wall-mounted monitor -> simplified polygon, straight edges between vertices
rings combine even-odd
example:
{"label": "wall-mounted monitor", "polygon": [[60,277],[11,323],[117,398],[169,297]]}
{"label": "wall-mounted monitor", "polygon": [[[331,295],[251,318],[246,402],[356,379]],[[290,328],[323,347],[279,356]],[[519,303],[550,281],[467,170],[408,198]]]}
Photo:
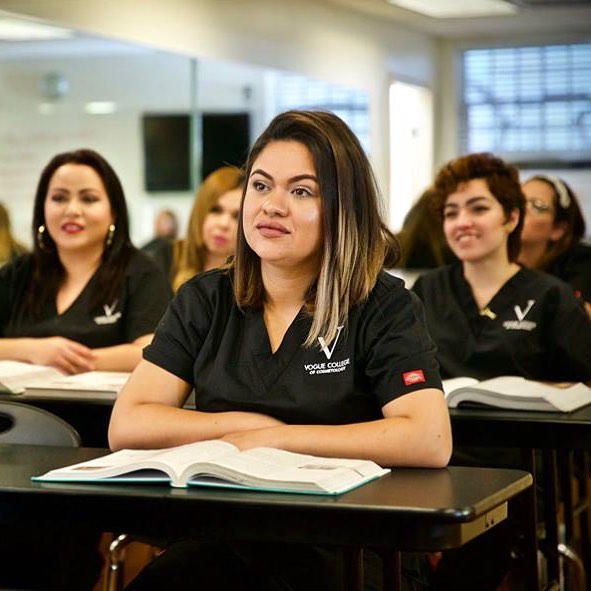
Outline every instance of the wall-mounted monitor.
{"label": "wall-mounted monitor", "polygon": [[189,114],[144,114],[142,120],[145,189],[149,192],[184,191],[192,190],[191,181],[191,118]]}
{"label": "wall-mounted monitor", "polygon": [[250,145],[250,113],[215,113],[207,112],[202,114],[202,167],[201,172],[203,178],[219,167],[227,165],[234,165],[240,167],[245,163]]}

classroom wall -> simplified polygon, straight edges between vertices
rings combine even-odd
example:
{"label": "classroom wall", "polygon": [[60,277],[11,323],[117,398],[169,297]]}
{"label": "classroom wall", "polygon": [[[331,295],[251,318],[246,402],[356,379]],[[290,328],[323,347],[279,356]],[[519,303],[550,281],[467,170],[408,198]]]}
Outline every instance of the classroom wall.
{"label": "classroom wall", "polygon": [[73,2],[69,0],[0,0],[0,9],[45,19],[86,32],[148,45],[184,55],[232,61],[297,72],[331,82],[364,89],[369,92],[371,109],[371,158],[383,193],[389,188],[388,155],[388,88],[393,79],[399,79],[432,88],[435,82],[435,59],[438,44],[431,36],[388,22],[334,6],[317,3],[312,0],[250,0],[246,2],[231,0],[125,0],[103,0],[99,2]]}
{"label": "classroom wall", "polygon": [[[221,112],[246,111],[250,113],[255,133],[261,129],[265,76],[264,69],[210,60],[195,64],[187,57],[159,51],[138,51],[124,47],[102,56],[88,56],[81,60],[76,56],[49,59],[25,58],[0,60],[0,199],[10,207],[14,232],[19,239],[30,245],[32,240],[30,222],[35,188],[41,169],[56,152],[85,147],[93,148],[105,156],[120,176],[126,192],[132,226],[132,238],[139,246],[151,237],[154,214],[164,206],[178,213],[183,234],[194,192],[149,193],[144,190],[144,161],[141,124],[142,113],[186,113],[192,110]],[[69,83],[69,90],[63,98],[53,101],[44,98],[38,86],[46,74],[59,71]],[[116,102],[117,112],[107,115],[90,115],[84,112],[84,104],[97,99]],[[199,91],[193,95],[191,81],[197,78]],[[246,86],[252,90],[247,98],[244,92]]]}

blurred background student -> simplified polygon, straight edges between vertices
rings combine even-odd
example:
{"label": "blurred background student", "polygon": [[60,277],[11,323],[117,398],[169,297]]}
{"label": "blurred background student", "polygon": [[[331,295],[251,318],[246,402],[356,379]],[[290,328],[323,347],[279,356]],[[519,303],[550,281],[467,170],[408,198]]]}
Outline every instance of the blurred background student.
{"label": "blurred background student", "polygon": [[521,185],[526,198],[526,210],[519,257],[519,261],[527,267],[544,271],[556,276],[570,284],[578,297],[582,297],[591,316],[591,245],[582,243],[585,233],[585,222],[577,196],[569,185],[563,180],[555,176],[539,174],[528,179]]}
{"label": "blurred background student", "polygon": [[439,214],[433,206],[433,188],[428,188],[421,195],[405,216],[402,229],[396,236],[401,246],[401,256],[398,264],[399,268],[423,270],[433,268],[453,262],[455,257],[448,245],[444,235]]}
{"label": "blurred background student", "polygon": [[198,273],[222,266],[235,251],[240,203],[244,181],[244,173],[238,167],[226,166],[214,171],[207,176],[197,193],[190,216],[185,239],[175,242],[173,250],[171,274],[173,290],[176,292],[181,285]]}
{"label": "blurred background student", "polygon": [[[154,234],[152,239],[141,247],[142,251],[154,259],[162,265],[165,270],[169,269],[171,264],[171,249],[170,245],[178,238],[178,232],[179,226],[176,214],[171,209],[163,209],[158,212],[154,220]],[[159,259],[164,254],[168,254],[168,258],[163,261]]]}
{"label": "blurred background student", "polygon": [[12,234],[9,214],[4,204],[0,202],[0,266],[1,266],[27,251],[26,247],[17,241]]}
{"label": "blurred background student", "polygon": [[154,263],[131,244],[126,203],[120,180],[108,162],[93,150],[83,149],[56,155],[43,170],[37,186],[33,216],[34,248],[32,254],[20,257],[0,269],[0,358],[54,366],[68,374],[94,370],[132,371],[140,359],[142,348],[151,341],[152,334],[172,295],[167,279]]}

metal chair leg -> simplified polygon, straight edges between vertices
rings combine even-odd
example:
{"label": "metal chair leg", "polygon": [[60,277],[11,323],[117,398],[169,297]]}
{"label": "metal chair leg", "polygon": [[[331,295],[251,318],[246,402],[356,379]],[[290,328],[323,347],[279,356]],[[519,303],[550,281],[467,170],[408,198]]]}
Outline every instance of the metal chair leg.
{"label": "metal chair leg", "polygon": [[127,546],[132,540],[127,534],[121,534],[115,538],[109,547],[105,591],[123,591],[123,570],[125,555],[125,550]]}
{"label": "metal chair leg", "polygon": [[[586,575],[583,562],[576,552],[568,546],[562,543],[558,545],[558,550],[561,566],[560,571],[560,588],[570,591],[586,591],[587,587],[586,582]],[[567,564],[572,567],[567,569]]]}

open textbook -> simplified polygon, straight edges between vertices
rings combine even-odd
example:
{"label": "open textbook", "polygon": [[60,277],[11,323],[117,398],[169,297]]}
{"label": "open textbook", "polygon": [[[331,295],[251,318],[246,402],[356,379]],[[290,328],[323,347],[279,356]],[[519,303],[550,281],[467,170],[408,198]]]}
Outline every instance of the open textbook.
{"label": "open textbook", "polygon": [[263,447],[242,451],[228,442],[216,440],[188,444],[160,450],[123,450],[89,461],[50,471],[32,480],[46,482],[168,482],[174,487],[203,486],[300,493],[333,495],[345,492],[390,472],[371,461],[319,457]]}
{"label": "open textbook", "polygon": [[109,400],[114,400],[129,378],[130,374],[124,372],[92,371],[74,375],[61,375],[27,384],[25,388],[25,395],[33,397],[70,398],[74,393],[85,397]]}
{"label": "open textbook", "polygon": [[63,377],[60,371],[52,367],[15,361],[4,360],[0,360],[0,391],[12,394],[20,394],[24,392],[27,385],[39,383],[52,379]]}
{"label": "open textbook", "polygon": [[451,378],[443,381],[443,387],[449,408],[456,407],[464,402],[478,403],[506,409],[565,412],[570,412],[587,405],[591,403],[591,388],[582,383],[570,384],[552,384],[528,380],[522,377],[514,376],[502,376],[482,381],[466,377]]}

